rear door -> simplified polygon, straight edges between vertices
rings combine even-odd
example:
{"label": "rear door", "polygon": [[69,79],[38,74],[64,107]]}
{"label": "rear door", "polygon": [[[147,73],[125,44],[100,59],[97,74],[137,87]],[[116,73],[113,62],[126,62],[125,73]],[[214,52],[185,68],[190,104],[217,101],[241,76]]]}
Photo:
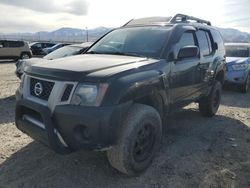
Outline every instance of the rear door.
{"label": "rear door", "polygon": [[[196,71],[197,73],[197,68],[200,62],[200,60],[199,56],[196,57],[186,58],[172,62],[171,67],[170,91],[172,100],[173,100],[173,103],[177,104],[180,102],[184,102],[184,103],[191,100],[195,97],[194,95],[197,89],[197,76]],[[183,34],[179,41],[176,45],[176,48],[180,49],[186,46],[198,46],[197,41],[195,34],[195,31],[188,31],[184,33]]]}
{"label": "rear door", "polygon": [[0,51],[0,57],[2,58],[6,58],[6,59],[11,57],[11,51],[9,49],[9,42],[7,41],[0,41],[0,46],[1,44]]}
{"label": "rear door", "polygon": [[20,41],[9,41],[9,50],[11,54],[11,56],[16,57],[20,57],[21,53],[22,53],[22,49],[24,45],[24,42]]}

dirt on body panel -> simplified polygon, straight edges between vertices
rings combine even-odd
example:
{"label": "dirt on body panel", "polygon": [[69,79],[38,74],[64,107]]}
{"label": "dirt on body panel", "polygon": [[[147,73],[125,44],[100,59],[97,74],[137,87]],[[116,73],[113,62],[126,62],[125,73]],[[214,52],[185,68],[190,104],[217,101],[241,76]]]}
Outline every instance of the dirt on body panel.
{"label": "dirt on body panel", "polygon": [[212,118],[205,118],[200,115],[197,104],[192,104],[175,113],[168,116],[161,149],[151,167],[139,177],[126,177],[115,170],[109,165],[105,152],[99,153],[81,151],[64,156],[59,155],[17,130],[14,123],[15,91],[19,84],[19,79],[14,75],[15,67],[14,62],[0,62],[0,187],[74,187],[145,187],[199,187],[203,188],[214,187],[228,188],[239,187],[239,188],[250,187],[250,93],[243,94],[233,90],[223,91],[222,104],[217,115]]}

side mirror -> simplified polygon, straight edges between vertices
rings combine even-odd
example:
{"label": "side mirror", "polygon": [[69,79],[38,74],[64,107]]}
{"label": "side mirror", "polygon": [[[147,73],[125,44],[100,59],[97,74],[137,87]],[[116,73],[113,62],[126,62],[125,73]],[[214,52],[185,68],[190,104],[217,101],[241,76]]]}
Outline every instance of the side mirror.
{"label": "side mirror", "polygon": [[197,57],[199,53],[199,48],[196,46],[184,46],[184,47],[180,49],[177,57],[179,58],[177,59],[189,58],[193,57]]}

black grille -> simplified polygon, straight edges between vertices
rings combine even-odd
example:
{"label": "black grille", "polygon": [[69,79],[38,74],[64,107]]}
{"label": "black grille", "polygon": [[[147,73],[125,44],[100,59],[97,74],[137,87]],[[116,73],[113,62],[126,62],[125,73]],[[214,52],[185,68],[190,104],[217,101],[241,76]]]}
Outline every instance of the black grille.
{"label": "black grille", "polygon": [[69,99],[73,86],[73,84],[67,84],[67,86],[65,90],[64,91],[63,95],[61,99],[62,103],[64,101],[67,101]]}
{"label": "black grille", "polygon": [[[30,91],[31,95],[39,98],[44,100],[48,100],[52,90],[55,83],[53,82],[46,81],[33,78],[31,78],[30,83]],[[40,83],[42,87],[42,90],[40,94],[38,95],[35,91],[35,87],[37,83]]]}

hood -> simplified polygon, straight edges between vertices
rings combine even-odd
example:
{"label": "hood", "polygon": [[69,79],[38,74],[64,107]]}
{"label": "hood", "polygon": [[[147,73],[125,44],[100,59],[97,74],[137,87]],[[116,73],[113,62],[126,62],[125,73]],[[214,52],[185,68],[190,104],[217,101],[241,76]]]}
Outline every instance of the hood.
{"label": "hood", "polygon": [[226,60],[226,64],[227,64],[230,65],[228,64],[242,63],[249,60],[249,58],[245,57],[227,57]]}
{"label": "hood", "polygon": [[30,58],[32,59],[27,59],[19,60],[17,64],[19,64],[16,66],[22,70],[23,73],[23,71],[25,66],[29,66],[35,64],[47,61],[46,59],[40,58]]}
{"label": "hood", "polygon": [[26,65],[33,65],[39,63],[43,63],[47,61],[46,59],[40,58],[30,58],[32,59],[27,59],[23,60],[23,63]]}
{"label": "hood", "polygon": [[127,56],[114,55],[92,54],[83,54],[85,55],[80,55],[47,61],[43,61],[43,63],[37,63],[32,66],[28,66],[25,70],[28,74],[33,74],[38,76],[47,77],[63,80],[80,80],[87,75],[96,75],[93,73],[99,73],[98,76],[101,77],[109,76],[120,72],[138,67],[156,62],[156,60],[148,60],[147,58]]}

